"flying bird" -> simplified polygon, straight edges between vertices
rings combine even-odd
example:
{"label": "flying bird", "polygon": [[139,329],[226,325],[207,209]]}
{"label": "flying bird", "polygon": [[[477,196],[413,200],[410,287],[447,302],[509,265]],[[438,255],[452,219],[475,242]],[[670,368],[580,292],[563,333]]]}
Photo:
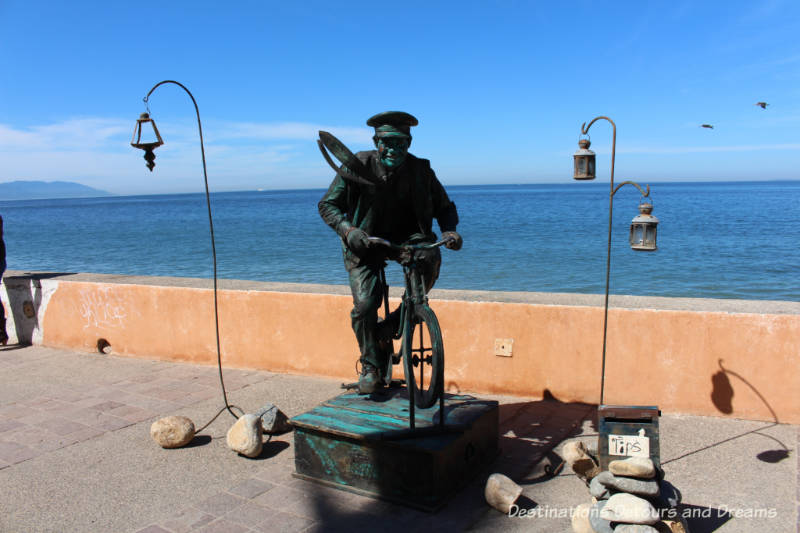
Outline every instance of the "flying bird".
{"label": "flying bird", "polygon": [[759,106],[763,109],[767,109],[766,108],[769,104],[765,102],[758,102],[754,105]]}
{"label": "flying bird", "polygon": [[704,128],[713,129],[714,127],[714,126],[709,124],[703,124],[700,126]]}

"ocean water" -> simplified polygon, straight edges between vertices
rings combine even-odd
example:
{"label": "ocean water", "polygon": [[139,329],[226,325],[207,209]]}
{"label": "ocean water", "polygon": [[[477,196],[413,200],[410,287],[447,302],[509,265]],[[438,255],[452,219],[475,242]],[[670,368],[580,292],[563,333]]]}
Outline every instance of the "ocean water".
{"label": "ocean water", "polygon": [[[614,197],[610,290],[612,294],[800,301],[800,181],[650,183],[655,215],[659,219],[657,252],[632,251],[627,243],[630,220],[638,213],[639,191],[626,185]],[[437,288],[514,291],[604,293],[605,281],[609,186],[607,181],[536,185],[447,186],[448,193],[458,206],[464,248],[460,251],[443,250],[443,265]],[[206,204],[204,194],[181,194],[0,202],[0,213],[4,217],[8,269],[28,271],[87,272],[162,276],[211,277],[213,273]],[[219,278],[347,285],[338,238],[322,221],[315,207],[325,190],[224,192],[211,194]],[[391,285],[401,285],[400,267],[394,264],[386,271]]]}

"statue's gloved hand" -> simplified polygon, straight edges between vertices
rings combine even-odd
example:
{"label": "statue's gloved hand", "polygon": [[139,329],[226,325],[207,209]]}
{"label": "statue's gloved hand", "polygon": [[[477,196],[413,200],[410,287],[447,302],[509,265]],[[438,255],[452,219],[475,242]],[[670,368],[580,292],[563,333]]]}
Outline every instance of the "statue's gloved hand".
{"label": "statue's gloved hand", "polygon": [[370,245],[367,233],[356,227],[352,227],[347,231],[346,238],[346,242],[349,249],[357,255],[362,255],[366,252]]}
{"label": "statue's gloved hand", "polygon": [[409,248],[404,247],[402,251],[398,252],[392,259],[405,266],[410,264],[414,257],[414,252]]}
{"label": "statue's gloved hand", "polygon": [[449,239],[449,242],[445,243],[445,245],[448,249],[457,250],[461,249],[463,244],[463,240],[461,236],[455,231],[446,231],[442,233],[442,239]]}

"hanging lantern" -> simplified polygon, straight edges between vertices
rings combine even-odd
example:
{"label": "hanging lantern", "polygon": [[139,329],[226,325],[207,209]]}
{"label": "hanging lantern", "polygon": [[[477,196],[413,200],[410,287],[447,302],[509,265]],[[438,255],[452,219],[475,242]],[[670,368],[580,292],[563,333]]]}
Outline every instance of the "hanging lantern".
{"label": "hanging lantern", "polygon": [[629,240],[631,248],[638,251],[653,251],[657,250],[656,239],[658,219],[652,215],[653,203],[643,201],[639,206],[639,214],[632,220],[630,228],[630,236]]}
{"label": "hanging lantern", "polygon": [[148,113],[142,113],[137,121],[131,142],[131,146],[145,151],[144,157],[147,167],[152,171],[155,165],[154,161],[155,157],[153,150],[164,143],[153,119],[151,119]]}
{"label": "hanging lantern", "polygon": [[589,139],[579,139],[579,148],[574,155],[574,180],[591,180],[595,179],[595,153],[589,149],[590,143]]}

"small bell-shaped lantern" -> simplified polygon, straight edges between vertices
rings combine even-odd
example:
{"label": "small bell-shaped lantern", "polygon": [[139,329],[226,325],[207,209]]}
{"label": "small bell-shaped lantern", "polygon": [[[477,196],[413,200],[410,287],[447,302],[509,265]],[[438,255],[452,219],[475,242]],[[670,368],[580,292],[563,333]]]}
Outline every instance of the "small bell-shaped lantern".
{"label": "small bell-shaped lantern", "polygon": [[579,139],[579,148],[574,155],[574,180],[591,180],[595,179],[595,153],[589,149],[590,143],[589,139]]}
{"label": "small bell-shaped lantern", "polygon": [[155,165],[154,161],[155,157],[153,150],[164,143],[153,119],[151,119],[148,113],[142,113],[137,121],[131,142],[131,146],[145,151],[144,158],[147,161],[146,166],[152,171]]}
{"label": "small bell-shaped lantern", "polygon": [[638,251],[653,251],[657,250],[656,240],[658,219],[652,215],[653,203],[643,201],[638,207],[640,212],[631,222],[629,239],[631,248]]}

